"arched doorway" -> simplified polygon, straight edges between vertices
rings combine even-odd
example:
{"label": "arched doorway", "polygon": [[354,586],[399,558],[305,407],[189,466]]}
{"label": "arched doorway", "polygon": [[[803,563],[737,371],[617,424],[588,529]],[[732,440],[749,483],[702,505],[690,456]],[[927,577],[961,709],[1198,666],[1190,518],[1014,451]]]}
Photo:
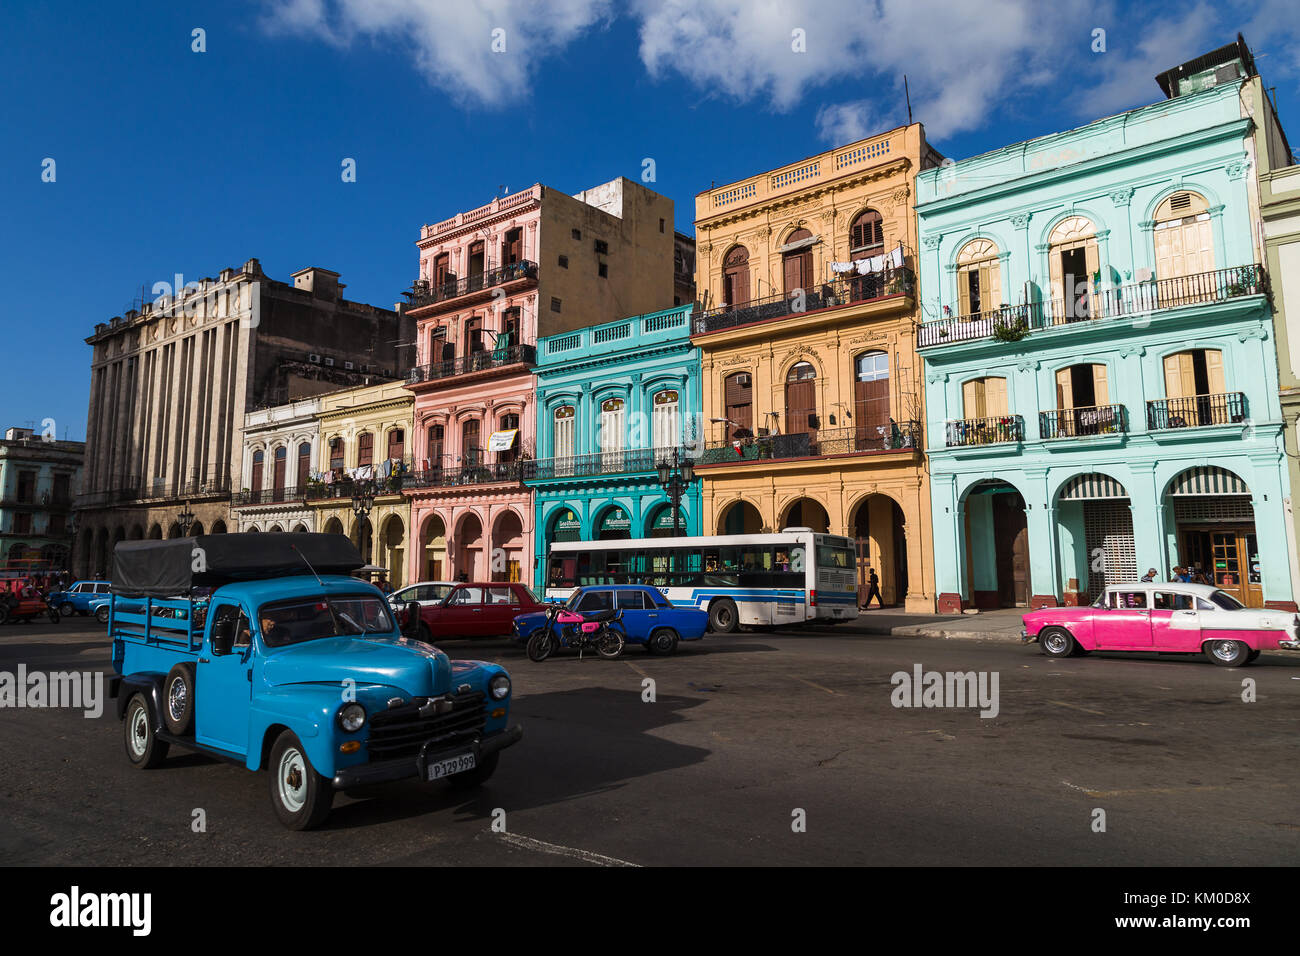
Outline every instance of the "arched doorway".
{"label": "arched doorway", "polygon": [[154,523],[150,528],[148,535],[148,539],[153,540],[161,540],[163,536],[162,526],[158,523]]}
{"label": "arched doorway", "polygon": [[566,557],[552,564],[547,557],[550,543],[557,542],[574,542],[582,540],[580,516],[574,508],[562,507],[555,510],[547,520],[546,538],[542,555],[547,567],[544,587],[558,587],[560,581],[575,581],[577,572],[577,559],[572,557]]}
{"label": "arched doorway", "polygon": [[274,524],[268,529],[268,533],[283,533],[283,528],[278,524]]}
{"label": "arched doorway", "polygon": [[371,520],[367,517],[354,520],[350,536],[362,559],[367,564],[373,563],[372,549],[373,545],[373,528]]}
{"label": "arched doorway", "polygon": [[760,533],[763,526],[761,515],[757,508],[749,501],[739,500],[734,502],[725,509],[719,519],[717,533],[721,535],[746,534],[755,534]]}
{"label": "arched doorway", "polygon": [[332,516],[325,522],[324,529],[324,533],[335,534],[344,534],[344,529],[341,520],[337,517]]}
{"label": "arched doorway", "polygon": [[687,516],[684,507],[675,522],[676,511],[671,503],[664,503],[650,510],[647,514],[644,526],[644,537],[663,537],[684,536],[688,534]]}
{"label": "arched doorway", "polygon": [[167,535],[168,539],[175,539],[183,537],[180,526],[178,522],[172,522],[168,530]]}
{"label": "arched doorway", "polygon": [[425,518],[420,536],[422,547],[421,565],[419,572],[423,581],[442,581],[451,571],[447,566],[447,558],[446,551],[447,545],[445,525],[442,518],[436,514],[430,514]]}
{"label": "arched doorway", "polygon": [[205,534],[203,522],[195,521],[188,531],[188,536],[197,536]]}
{"label": "arched doorway", "polygon": [[829,518],[825,507],[815,500],[808,498],[799,498],[790,504],[785,511],[785,516],[780,524],[780,528],[793,527],[810,527],[814,532],[825,533],[829,532]]}
{"label": "arched doorway", "polygon": [[405,553],[405,525],[400,516],[393,514],[385,519],[382,529],[383,562],[388,571],[388,580],[395,590],[404,585]]}
{"label": "arched doorway", "polygon": [[[293,531],[295,533],[306,533],[308,530],[306,526],[301,521],[294,526]],[[215,527],[214,532],[215,534]]]}
{"label": "arched doorway", "polygon": [[483,548],[483,533],[482,524],[477,514],[467,512],[462,519],[455,540],[456,557],[454,562],[456,575],[459,580],[480,581],[484,579],[482,556]]}
{"label": "arched doorway", "polygon": [[595,524],[596,540],[615,540],[631,538],[631,523],[629,515],[622,507],[616,505],[604,511]]}
{"label": "arched doorway", "polygon": [[522,581],[522,562],[524,543],[524,536],[521,519],[515,511],[509,510],[499,515],[496,520],[492,535],[491,581]]}
{"label": "arched doorway", "polygon": [[1100,595],[1108,583],[1138,580],[1135,538],[1129,496],[1122,483],[1104,474],[1090,473],[1072,477],[1063,484],[1057,494],[1056,518],[1064,565],[1062,591],[1066,605],[1087,604]]}
{"label": "arched doorway", "polygon": [[1245,481],[1229,470],[1215,466],[1197,466],[1179,473],[1168,484],[1164,500],[1168,525],[1173,531],[1177,565],[1188,568],[1194,577],[1199,571],[1208,582],[1231,594],[1248,607],[1264,607],[1262,573],[1251,492]]}
{"label": "arched doorway", "polygon": [[[787,372],[785,383],[785,430],[791,438],[792,457],[798,457],[811,453],[811,446],[816,440],[817,430],[820,424],[817,414],[816,387],[816,370],[810,362],[798,362]],[[807,435],[807,439],[800,439],[799,435]]]}
{"label": "arched doorway", "polygon": [[908,574],[905,517],[901,508],[895,500],[884,494],[875,494],[862,499],[855,508],[852,525],[857,561],[857,587],[859,606],[864,606],[867,598],[871,570],[876,570],[882,603],[886,605],[904,605],[908,592]]}
{"label": "arched doorway", "polygon": [[225,522],[219,519],[215,521],[209,533],[214,534],[223,534],[227,533],[227,528]]}
{"label": "arched doorway", "polygon": [[139,540],[143,539],[144,535],[143,527],[139,524],[133,525],[128,534],[128,540]]}
{"label": "arched doorway", "polygon": [[977,608],[1028,607],[1030,594],[1029,544],[1025,503],[1022,494],[1008,483],[996,480],[977,482],[964,496],[967,592]]}

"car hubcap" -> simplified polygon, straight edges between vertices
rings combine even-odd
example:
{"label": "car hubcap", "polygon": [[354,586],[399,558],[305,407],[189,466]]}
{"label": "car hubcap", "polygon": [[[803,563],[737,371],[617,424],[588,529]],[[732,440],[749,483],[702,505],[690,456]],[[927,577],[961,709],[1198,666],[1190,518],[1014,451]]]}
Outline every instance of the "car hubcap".
{"label": "car hubcap", "polygon": [[288,749],[281,759],[278,774],[280,798],[285,807],[292,812],[300,811],[306,802],[306,772],[304,759],[296,749]]}
{"label": "car hubcap", "polygon": [[1053,653],[1061,653],[1065,650],[1066,644],[1065,638],[1059,634],[1053,634],[1048,637],[1046,641],[1046,645],[1049,651]]}
{"label": "car hubcap", "polygon": [[131,724],[132,731],[130,740],[133,752],[138,756],[142,756],[147,748],[148,734],[147,716],[143,708],[137,708],[132,717]]}
{"label": "car hubcap", "polygon": [[186,699],[186,692],[185,685],[183,680],[178,679],[173,681],[169,695],[169,709],[171,716],[174,720],[180,720],[184,712]]}
{"label": "car hubcap", "polygon": [[1238,655],[1237,641],[1222,641],[1215,643],[1212,647],[1212,653],[1219,659],[1225,661],[1233,661]]}

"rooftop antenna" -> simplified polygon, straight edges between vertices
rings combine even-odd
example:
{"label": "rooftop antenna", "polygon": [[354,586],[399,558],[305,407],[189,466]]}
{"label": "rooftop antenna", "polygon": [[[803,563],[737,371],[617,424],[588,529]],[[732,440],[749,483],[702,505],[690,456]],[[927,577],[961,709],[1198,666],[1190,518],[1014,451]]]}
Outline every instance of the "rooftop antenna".
{"label": "rooftop antenna", "polygon": [[290,548],[300,557],[307,566],[321,587],[324,586],[323,582],[308,560],[297,547],[295,544],[290,544]]}
{"label": "rooftop antenna", "polygon": [[907,106],[908,118],[908,124],[912,125],[913,122],[911,105],[910,104],[910,94],[908,84],[907,75],[904,73],[905,97]]}

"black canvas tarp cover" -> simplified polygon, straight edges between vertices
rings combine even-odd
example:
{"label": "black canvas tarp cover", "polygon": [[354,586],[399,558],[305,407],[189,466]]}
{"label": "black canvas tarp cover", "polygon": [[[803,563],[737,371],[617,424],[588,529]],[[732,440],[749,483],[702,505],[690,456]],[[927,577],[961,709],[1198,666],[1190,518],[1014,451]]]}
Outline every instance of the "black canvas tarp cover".
{"label": "black canvas tarp cover", "polygon": [[214,587],[233,581],[311,574],[307,564],[318,574],[347,574],[365,564],[353,543],[342,534],[296,532],[280,533],[231,533],[162,540],[138,540],[117,542],[114,550],[113,593],[145,597],[186,596],[193,587]]}

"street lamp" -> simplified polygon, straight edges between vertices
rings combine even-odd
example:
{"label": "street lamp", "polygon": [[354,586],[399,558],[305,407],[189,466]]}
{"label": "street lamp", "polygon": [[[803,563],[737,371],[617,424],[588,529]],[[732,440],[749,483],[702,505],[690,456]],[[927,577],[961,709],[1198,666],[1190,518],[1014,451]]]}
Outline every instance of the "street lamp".
{"label": "street lamp", "polygon": [[[368,517],[374,505],[374,497],[373,490],[363,485],[352,497],[352,509],[358,523],[358,548],[361,546],[364,529],[368,521]],[[366,560],[370,561],[369,548],[364,556]]]}
{"label": "street lamp", "polygon": [[178,513],[177,520],[181,533],[181,537],[187,537],[190,529],[194,523],[196,515],[188,508],[188,502],[184,502],[182,511]]}
{"label": "street lamp", "polygon": [[674,536],[680,536],[681,498],[692,482],[694,463],[690,458],[682,459],[678,450],[675,449],[671,458],[659,462],[657,466],[658,482],[672,501],[674,510]]}

